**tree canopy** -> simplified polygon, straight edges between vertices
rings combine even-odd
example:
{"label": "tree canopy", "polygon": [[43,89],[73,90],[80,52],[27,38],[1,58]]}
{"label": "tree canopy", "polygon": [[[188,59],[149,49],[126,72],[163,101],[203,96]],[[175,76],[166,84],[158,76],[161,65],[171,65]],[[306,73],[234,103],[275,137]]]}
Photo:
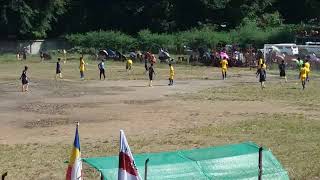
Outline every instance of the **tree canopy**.
{"label": "tree canopy", "polygon": [[55,37],[67,34],[101,30],[117,30],[131,34],[136,34],[143,29],[148,29],[153,32],[172,32],[183,31],[202,26],[207,25],[214,27],[219,30],[230,30],[240,26],[243,22],[245,18],[254,19],[258,19],[260,25],[276,25],[280,23],[294,24],[309,23],[307,22],[319,23],[320,17],[320,0],[187,0],[107,0],[15,0],[2,0],[0,3],[0,36],[3,38],[13,37],[22,38],[38,38]]}

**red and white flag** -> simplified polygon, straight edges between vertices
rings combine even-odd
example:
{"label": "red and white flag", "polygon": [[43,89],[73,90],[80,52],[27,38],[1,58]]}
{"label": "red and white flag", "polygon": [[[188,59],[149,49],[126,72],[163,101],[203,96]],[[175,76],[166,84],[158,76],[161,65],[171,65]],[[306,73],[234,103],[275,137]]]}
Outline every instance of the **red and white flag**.
{"label": "red and white flag", "polygon": [[119,160],[118,179],[119,180],[141,180],[141,178],[136,167],[131,151],[126,138],[123,130],[120,130],[120,145]]}

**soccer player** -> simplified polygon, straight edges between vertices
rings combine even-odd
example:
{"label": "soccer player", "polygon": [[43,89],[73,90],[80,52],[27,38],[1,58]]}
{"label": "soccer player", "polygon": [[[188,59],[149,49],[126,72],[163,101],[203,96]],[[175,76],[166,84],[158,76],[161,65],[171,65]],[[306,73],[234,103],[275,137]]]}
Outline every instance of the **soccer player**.
{"label": "soccer player", "polygon": [[105,64],[103,58],[99,64],[98,63],[98,68],[100,72],[100,81],[102,78],[102,74],[104,78],[105,81]]}
{"label": "soccer player", "polygon": [[22,82],[22,92],[24,92],[28,91],[29,79],[27,75],[27,72],[28,68],[29,67],[25,66],[23,71],[22,72],[21,77],[20,75],[20,79]]}
{"label": "soccer player", "polygon": [[60,80],[62,77],[62,73],[61,66],[60,62],[61,60],[59,57],[58,60],[56,64],[56,80],[59,76]]}
{"label": "soccer player", "polygon": [[169,84],[167,85],[172,86],[173,85],[173,81],[174,77],[175,74],[174,69],[171,63],[169,65],[170,70],[169,73]]}
{"label": "soccer player", "polygon": [[266,70],[264,64],[261,64],[256,73],[257,77],[259,76],[259,81],[261,84],[261,88],[263,89],[265,88],[266,74]]}
{"label": "soccer player", "polygon": [[80,77],[83,81],[84,79],[84,75],[85,67],[85,63],[83,57],[84,56],[80,57],[80,63],[79,67],[80,73]]}
{"label": "soccer player", "polygon": [[149,75],[149,87],[152,87],[153,76],[156,75],[155,71],[154,70],[152,62],[148,69]]}
{"label": "soccer player", "polygon": [[228,62],[225,56],[222,61],[219,63],[221,64],[222,76],[223,80],[227,79],[227,70]]}
{"label": "soccer player", "polygon": [[308,71],[306,67],[305,68],[305,64],[303,64],[301,69],[300,70],[300,74],[299,75],[302,85],[303,91],[305,88],[307,75],[307,71]]}
{"label": "soccer player", "polygon": [[285,82],[287,82],[286,71],[286,65],[283,59],[282,62],[279,64],[280,78],[284,78],[285,80]]}
{"label": "soccer player", "polygon": [[310,82],[309,81],[309,74],[311,70],[310,71],[311,64],[310,66],[309,60],[306,60],[305,65],[306,70],[307,68],[307,74],[306,81]]}
{"label": "soccer player", "polygon": [[133,62],[130,58],[127,58],[126,67],[126,71],[131,71]]}
{"label": "soccer player", "polygon": [[259,58],[258,64],[258,68],[260,68],[263,63],[264,65],[264,60],[261,58]]}

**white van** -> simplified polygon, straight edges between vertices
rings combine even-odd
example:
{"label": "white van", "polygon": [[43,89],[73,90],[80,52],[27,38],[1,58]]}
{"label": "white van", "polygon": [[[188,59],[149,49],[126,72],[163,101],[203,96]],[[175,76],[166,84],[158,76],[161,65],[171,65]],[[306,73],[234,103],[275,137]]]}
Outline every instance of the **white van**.
{"label": "white van", "polygon": [[297,55],[299,54],[299,50],[296,44],[265,44],[264,47],[265,50],[270,49],[274,49],[274,47],[278,49],[280,52],[277,53],[288,55]]}

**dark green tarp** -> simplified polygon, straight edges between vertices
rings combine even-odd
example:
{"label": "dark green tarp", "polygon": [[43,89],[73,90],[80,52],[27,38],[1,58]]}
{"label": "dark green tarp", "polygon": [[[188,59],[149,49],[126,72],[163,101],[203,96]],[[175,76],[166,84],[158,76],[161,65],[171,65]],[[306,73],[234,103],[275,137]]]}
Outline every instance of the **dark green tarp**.
{"label": "dark green tarp", "polygon": [[[172,179],[177,180],[200,180],[217,179],[222,180],[247,179],[258,180],[258,156],[259,147],[255,144],[247,141],[246,143],[222,146],[197,149],[176,151],[172,152],[137,154],[134,157],[139,172],[142,178],[144,177],[144,165],[146,158],[150,159],[148,166],[148,180],[168,180]],[[289,180],[287,172],[273,155],[271,151],[264,149],[263,152],[263,180]],[[113,156],[109,157],[85,158],[82,160],[100,172],[101,172],[106,180],[116,180],[118,172],[118,156]]]}

